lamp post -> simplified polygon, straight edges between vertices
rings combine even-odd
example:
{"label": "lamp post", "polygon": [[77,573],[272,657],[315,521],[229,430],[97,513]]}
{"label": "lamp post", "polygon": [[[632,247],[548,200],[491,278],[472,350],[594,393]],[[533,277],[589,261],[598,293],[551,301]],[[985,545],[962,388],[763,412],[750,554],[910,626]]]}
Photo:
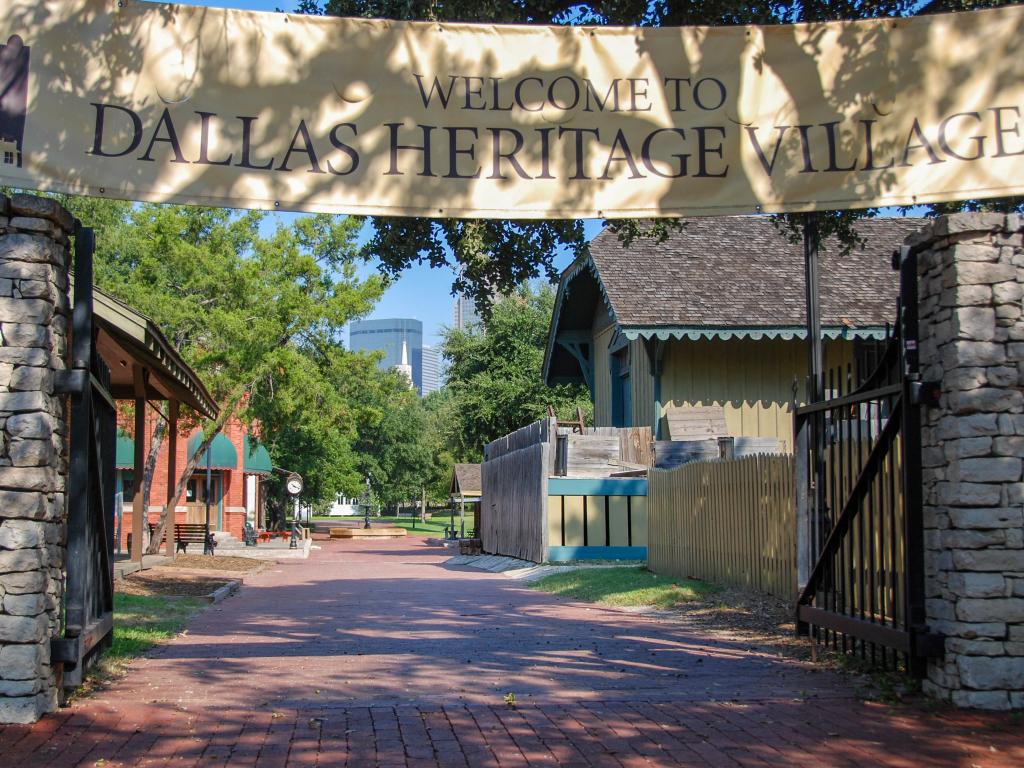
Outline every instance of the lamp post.
{"label": "lamp post", "polygon": [[371,492],[371,482],[368,476],[366,479],[366,486],[361,500],[361,504],[364,508],[364,529],[371,529],[370,514],[370,509],[372,501]]}
{"label": "lamp post", "polygon": [[214,550],[212,544],[210,530],[211,497],[212,483],[212,445],[208,445],[206,453],[205,499],[205,518],[204,541],[204,555],[214,555]]}

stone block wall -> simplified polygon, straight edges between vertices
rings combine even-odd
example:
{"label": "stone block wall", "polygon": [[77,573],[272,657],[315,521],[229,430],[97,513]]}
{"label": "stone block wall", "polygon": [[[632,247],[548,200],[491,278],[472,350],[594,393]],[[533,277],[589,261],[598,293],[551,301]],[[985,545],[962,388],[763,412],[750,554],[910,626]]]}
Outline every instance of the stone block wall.
{"label": "stone block wall", "polygon": [[922,409],[927,618],[930,629],[945,635],[945,657],[929,665],[926,691],[962,706],[996,709],[1024,708],[1024,486],[1021,469],[1024,452],[1024,306],[1024,216],[977,213],[939,217],[909,242],[927,248],[919,254],[920,347],[923,379],[942,382],[940,406]]}
{"label": "stone block wall", "polygon": [[67,463],[65,397],[53,395],[53,372],[64,369],[70,316],[68,296],[69,239],[73,221],[69,213],[53,200],[26,195],[0,196],[0,722],[31,722],[57,706],[56,678],[50,666],[50,638],[59,633],[66,525],[64,487]]}

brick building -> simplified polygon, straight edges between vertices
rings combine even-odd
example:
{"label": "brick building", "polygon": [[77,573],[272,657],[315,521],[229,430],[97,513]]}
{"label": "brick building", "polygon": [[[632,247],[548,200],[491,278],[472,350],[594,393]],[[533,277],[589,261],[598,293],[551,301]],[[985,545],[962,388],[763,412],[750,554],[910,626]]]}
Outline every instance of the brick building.
{"label": "brick building", "polygon": [[[160,403],[166,401],[170,424],[177,425],[174,439],[169,428],[158,455],[149,497],[148,521],[155,523],[168,497],[168,477],[179,478],[190,457],[202,443],[200,431],[177,419],[181,405],[207,419],[215,419],[219,408],[197,374],[184,361],[152,320],[105,292],[94,288],[93,295],[98,350],[110,370],[111,392],[115,400],[134,403],[134,412],[119,412],[115,464],[117,469],[115,490],[119,499],[113,523],[115,539],[121,552],[128,550],[129,534],[137,534],[144,544],[149,532],[146,526],[133,527],[134,477],[141,474],[162,409]],[[273,471],[268,451],[249,438],[242,423],[231,419],[211,446],[211,531],[225,531],[240,538],[247,518],[258,527],[262,525],[261,478]],[[189,478],[186,491],[175,510],[175,522],[205,522],[205,459],[201,459],[200,468]],[[140,433],[146,436],[138,452],[132,435]],[[136,561],[142,556],[141,545],[131,555]],[[173,542],[168,542],[166,552],[174,553]]]}
{"label": "brick building", "polygon": [[[211,487],[210,500],[210,530],[228,533],[241,539],[246,519],[258,528],[264,524],[262,478],[273,470],[268,451],[249,437],[244,426],[237,419],[231,419],[210,446]],[[116,489],[122,499],[120,519],[115,520],[115,530],[122,549],[128,549],[128,534],[132,531],[133,499],[135,489],[133,468],[134,440],[130,436],[131,416],[122,419],[119,428],[116,459],[117,475]],[[202,456],[196,469],[188,481],[185,492],[175,510],[175,523],[204,523],[206,513],[206,459]],[[169,441],[165,438],[157,458],[147,515],[149,522],[156,522],[168,496],[168,461]],[[193,430],[189,435],[181,434],[177,442],[175,466],[182,470],[203,441],[200,430]],[[148,457],[153,435],[160,417],[154,409],[148,409],[146,415],[146,431],[144,450]]]}

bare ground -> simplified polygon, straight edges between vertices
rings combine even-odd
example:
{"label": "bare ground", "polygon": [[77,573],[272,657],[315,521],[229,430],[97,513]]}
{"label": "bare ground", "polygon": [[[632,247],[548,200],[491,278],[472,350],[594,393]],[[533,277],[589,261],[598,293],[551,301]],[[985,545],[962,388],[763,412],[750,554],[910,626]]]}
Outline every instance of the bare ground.
{"label": "bare ground", "polygon": [[240,572],[258,571],[266,567],[267,562],[259,559],[235,556],[180,555],[172,561],[158,566],[152,570],[165,569],[179,569]]}
{"label": "bare ground", "polygon": [[810,660],[812,655],[812,646],[807,637],[796,637],[793,607],[787,602],[773,596],[732,587],[723,587],[708,596],[677,605],[670,613],[684,617],[688,623],[715,632],[727,633],[730,638],[746,640],[752,644],[786,657],[801,660]]}
{"label": "bare ground", "polygon": [[181,574],[161,573],[154,569],[131,574],[115,582],[115,591],[125,594],[147,596],[206,596],[232,580],[226,578],[206,577]]}

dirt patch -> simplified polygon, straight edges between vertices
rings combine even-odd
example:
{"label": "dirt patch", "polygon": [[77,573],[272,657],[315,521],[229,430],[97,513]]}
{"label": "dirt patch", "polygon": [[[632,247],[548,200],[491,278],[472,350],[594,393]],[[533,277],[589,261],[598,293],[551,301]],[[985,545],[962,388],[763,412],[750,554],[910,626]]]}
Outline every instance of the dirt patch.
{"label": "dirt patch", "polygon": [[190,576],[156,572],[152,570],[134,573],[114,583],[116,591],[125,594],[147,596],[190,596],[195,597],[208,595],[229,582],[231,580],[222,578]]}
{"label": "dirt patch", "polygon": [[179,555],[172,561],[156,567],[160,569],[179,569],[240,572],[258,571],[266,566],[266,561],[252,558],[232,556]]}
{"label": "dirt patch", "polygon": [[807,638],[796,637],[793,609],[787,602],[766,594],[730,587],[724,587],[710,595],[680,604],[672,609],[672,613],[686,618],[687,622],[713,632],[723,632],[733,639],[746,641],[753,645],[789,658],[808,661],[812,654],[811,645]]}
{"label": "dirt patch", "polygon": [[790,604],[773,596],[732,587],[724,587],[709,595],[677,606],[668,613],[725,640],[749,644],[751,649],[799,661],[813,661],[846,677],[855,685],[858,696],[864,699],[894,704],[918,698],[919,686],[916,681],[895,672],[873,668],[853,655],[815,645],[808,637],[796,637],[794,611]]}

